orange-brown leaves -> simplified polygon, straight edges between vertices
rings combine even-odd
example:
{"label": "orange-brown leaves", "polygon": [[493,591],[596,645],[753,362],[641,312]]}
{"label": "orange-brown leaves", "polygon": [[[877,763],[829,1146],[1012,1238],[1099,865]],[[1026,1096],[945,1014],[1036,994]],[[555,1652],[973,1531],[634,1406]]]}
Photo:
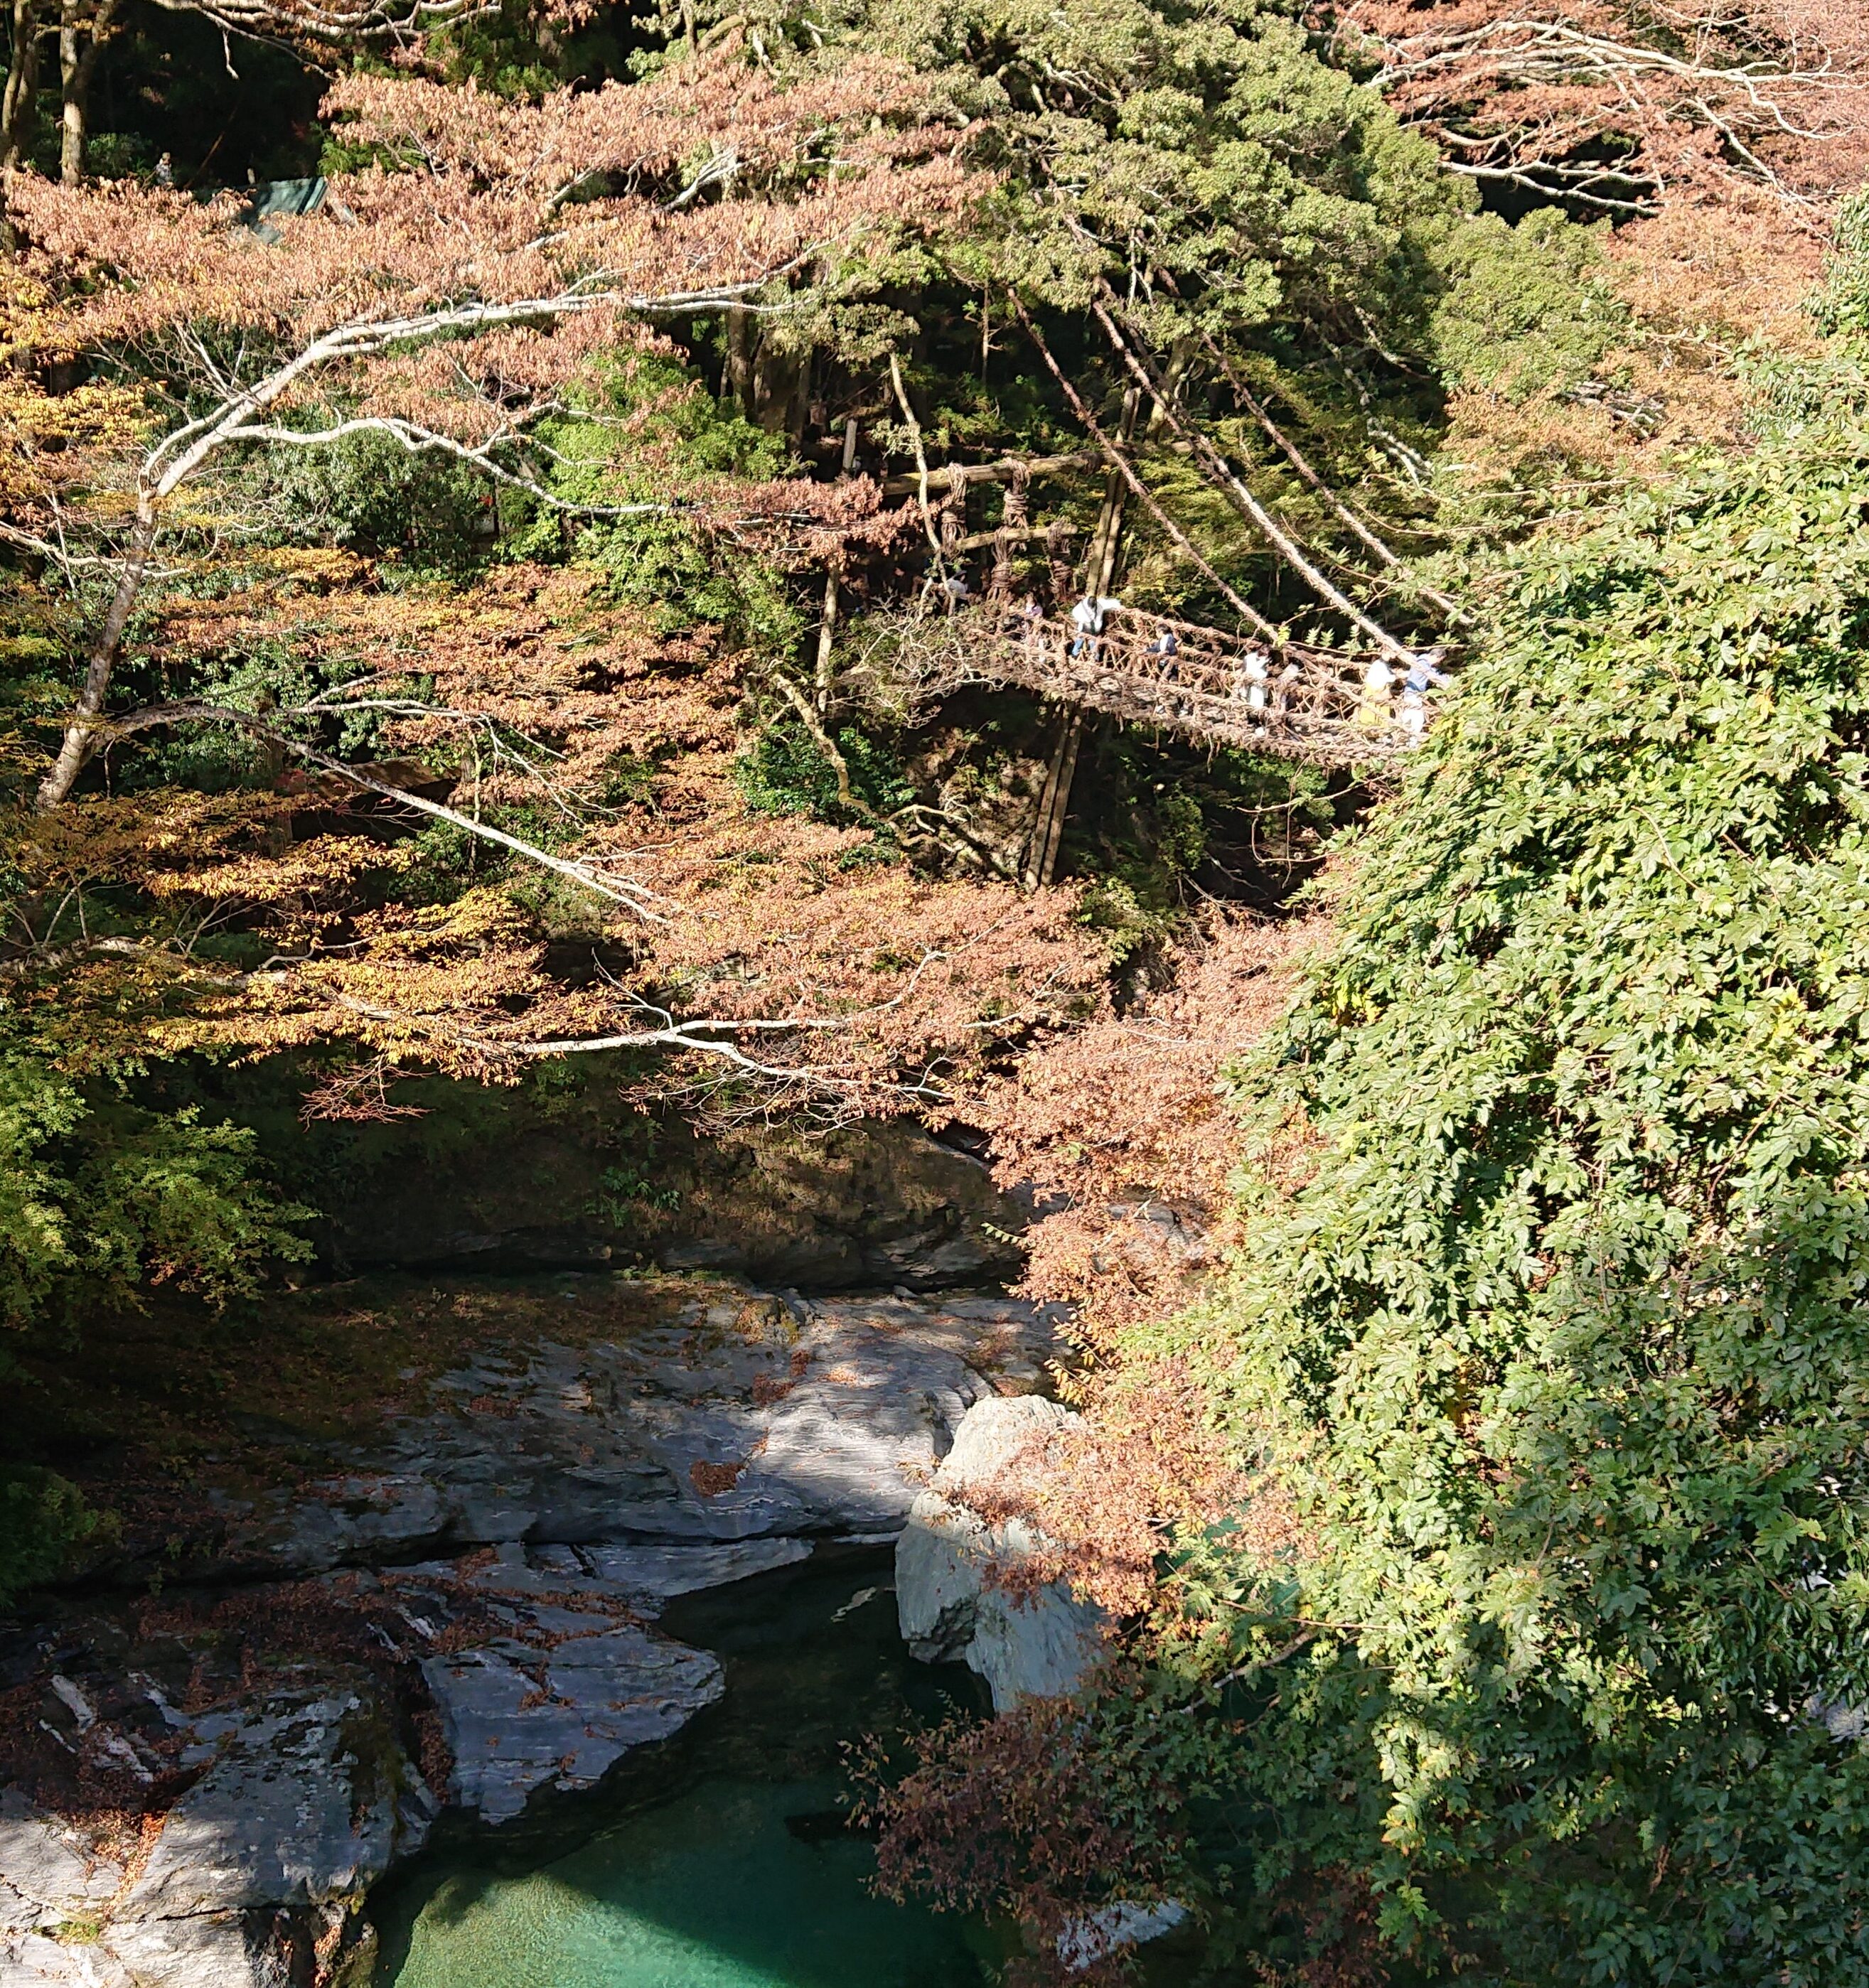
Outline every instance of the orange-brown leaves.
{"label": "orange-brown leaves", "polygon": [[514,565],[495,568],[472,589],[358,585],[315,592],[290,568],[283,581],[213,599],[176,599],[165,613],[161,646],[178,656],[248,653],[260,642],[282,647],[350,680],[325,694],[330,711],[375,714],[384,743],[399,752],[447,752],[479,785],[467,797],[484,806],[551,792],[567,805],[588,799],[618,757],[728,747],[736,685],[713,657],[706,637],[659,637],[642,610],[610,600],[604,576],[585,569]]}
{"label": "orange-brown leaves", "polygon": [[733,813],[717,813],[676,837],[635,846],[630,859],[637,875],[686,911],[652,939],[657,967],[690,1011],[740,1016],[868,1013],[864,1031],[912,1064],[926,1059],[975,1067],[969,1039],[985,1045],[1061,1023],[1099,1002],[1106,970],[1101,947],[1075,920],[1076,892],[1062,890],[1028,896],[1004,884],[931,881],[899,862],[875,860],[865,835],[791,817],[774,819]]}
{"label": "orange-brown leaves", "polygon": [[[535,388],[564,376],[648,299],[678,299],[769,280],[806,255],[841,253],[870,229],[919,225],[970,196],[973,184],[953,158],[954,134],[870,125],[874,114],[911,107],[906,73],[871,63],[787,90],[724,56],[701,79],[555,93],[537,103],[503,101],[405,77],[351,76],[333,86],[326,112],[351,120],[347,134],[409,162],[335,176],[320,211],[281,222],[273,245],[241,225],[235,196],[204,206],[184,194],[120,183],[77,190],[22,178],[8,201],[33,245],[31,268],[45,277],[94,271],[113,281],[69,304],[59,333],[76,344],[144,338],[198,323],[252,328],[302,343],[341,325],[406,319],[474,299],[491,306],[557,299],[559,309],[507,329],[496,357],[503,382]],[[665,184],[682,159],[709,146],[733,149],[740,178],[768,180],[758,195],[677,204]]]}
{"label": "orange-brown leaves", "polygon": [[[1008,1971],[1007,1980],[1024,1983],[1070,1980],[1092,1988],[1127,1976],[1129,1955],[1105,1952],[1086,1966],[1068,1967],[1057,1941],[1071,1919],[1120,1899],[1149,1902],[1168,1895],[1185,1871],[1185,1797],[1145,1752],[1128,1744],[1122,1712],[1108,1703],[1093,1717],[1074,1699],[1031,1699],[989,1723],[958,1719],[909,1740],[910,1771],[898,1779],[880,1742],[857,1765],[865,1791],[858,1817],[878,1827],[878,1883],[886,1896],[926,1898],[943,1909],[1010,1914],[1028,1933],[1028,1952]],[[1125,1672],[1104,1681],[1109,1699],[1140,1693],[1138,1682]]]}
{"label": "orange-brown leaves", "polygon": [[1626,0],[1349,0],[1312,8],[1313,16],[1374,58],[1384,92],[1404,117],[1434,133],[1456,167],[1481,178],[1600,201],[1599,211],[1627,215],[1644,205],[1715,198],[1740,204],[1762,192],[1808,215],[1810,202],[1860,185],[1869,166],[1869,115],[1862,93],[1869,73],[1869,35],[1854,0],[1690,0],[1660,8]]}
{"label": "orange-brown leaves", "polygon": [[1221,1095],[1224,1071],[1272,1026],[1288,1003],[1315,929],[1305,924],[1264,925],[1218,916],[1169,962],[1170,985],[1120,1016],[1107,1012],[1089,1025],[1061,1032],[1025,1056],[1012,1076],[987,1086],[968,1114],[993,1133],[996,1172],[1006,1184],[1028,1183],[1051,1210],[1033,1229],[1026,1289],[1035,1296],[1068,1299],[1080,1307],[1081,1328],[1099,1342],[1129,1324],[1184,1302],[1209,1260],[1209,1229],[1224,1216],[1227,1178],[1238,1157],[1238,1129]]}
{"label": "orange-brown leaves", "polygon": [[905,64],[867,56],[784,86],[735,49],[720,49],[696,68],[673,69],[646,83],[552,94],[543,107],[430,81],[363,73],[339,78],[326,96],[323,114],[344,121],[350,139],[463,174],[481,184],[505,186],[550,202],[581,179],[614,174],[653,184],[687,161],[697,165],[729,149],[737,161],[734,177],[751,177],[812,163],[838,126],[859,122],[863,128],[838,144],[840,161],[891,157],[904,147],[895,127],[917,113],[926,87]]}

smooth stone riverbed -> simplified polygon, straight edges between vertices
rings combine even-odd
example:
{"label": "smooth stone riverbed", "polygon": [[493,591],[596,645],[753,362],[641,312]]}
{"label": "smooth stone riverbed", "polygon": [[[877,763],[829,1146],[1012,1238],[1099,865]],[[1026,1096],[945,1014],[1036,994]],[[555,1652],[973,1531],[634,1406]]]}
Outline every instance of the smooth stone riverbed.
{"label": "smooth stone riverbed", "polygon": [[980,1922],[889,1905],[872,1895],[869,1846],[838,1827],[846,1743],[981,1704],[978,1685],[963,1670],[916,1663],[899,1635],[887,1555],[821,1548],[812,1562],[675,1601],[659,1625],[681,1641],[713,1651],[724,1666],[725,1693],[679,1740],[665,1787],[618,1794],[614,1814],[586,1812],[581,1841],[538,1840],[529,1867],[493,1838],[431,1854],[372,1904],[383,1939],[374,1988],[983,1988],[997,1980],[1004,1950]]}

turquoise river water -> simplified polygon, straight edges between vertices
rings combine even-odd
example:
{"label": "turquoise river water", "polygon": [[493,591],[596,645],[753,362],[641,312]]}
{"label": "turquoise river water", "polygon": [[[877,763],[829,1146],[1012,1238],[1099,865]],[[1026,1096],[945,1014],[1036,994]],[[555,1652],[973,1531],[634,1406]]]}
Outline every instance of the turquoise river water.
{"label": "turquoise river water", "polygon": [[726,1696],[624,1787],[588,1800],[557,1834],[469,1842],[431,1855],[375,1903],[382,1942],[375,1988],[984,1988],[998,1980],[1005,1949],[981,1923],[889,1905],[871,1893],[869,1847],[838,1826],[845,1743],[980,1702],[967,1673],[915,1664],[898,1638],[888,1557],[821,1550],[811,1563],[672,1604],[662,1625],[672,1635],[716,1652],[726,1669]]}

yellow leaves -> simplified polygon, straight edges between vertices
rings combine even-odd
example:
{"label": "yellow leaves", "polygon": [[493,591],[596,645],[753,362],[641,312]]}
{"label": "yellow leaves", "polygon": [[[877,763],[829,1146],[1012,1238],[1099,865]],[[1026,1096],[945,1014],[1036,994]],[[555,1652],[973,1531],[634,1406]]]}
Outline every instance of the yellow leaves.
{"label": "yellow leaves", "polygon": [[401,866],[398,854],[366,838],[331,835],[292,845],[279,854],[235,852],[217,863],[151,874],[144,885],[157,899],[185,896],[276,906],[289,900],[323,895],[352,884],[367,870]]}
{"label": "yellow leaves", "polygon": [[248,794],[213,796],[167,789],[149,794],[77,800],[49,815],[29,817],[19,827],[17,859],[32,884],[39,889],[115,880],[146,884],[150,867],[168,857],[185,854],[198,858],[238,835],[258,833],[287,820],[296,804],[272,796]]}
{"label": "yellow leaves", "polygon": [[279,580],[320,590],[361,586],[371,577],[373,570],[369,561],[339,548],[284,544],[260,546],[248,555],[253,563]]}
{"label": "yellow leaves", "polygon": [[0,363],[9,363],[26,357],[64,353],[69,348],[53,341],[51,335],[56,322],[56,298],[48,285],[27,272],[16,259],[9,257],[0,268]]}
{"label": "yellow leaves", "polygon": [[142,396],[131,389],[103,383],[86,384],[63,394],[47,394],[36,380],[15,373],[0,372],[0,508],[12,509],[41,500],[54,484],[68,485],[95,471],[96,456],[106,456],[134,442],[147,424]]}
{"label": "yellow leaves", "polygon": [[141,430],[145,412],[142,396],[136,390],[109,383],[87,382],[58,396],[47,394],[35,381],[15,374],[0,375],[0,427],[16,445],[57,445],[64,448],[84,441],[118,443],[134,439]]}
{"label": "yellow leaves", "polygon": [[25,820],[13,850],[14,860],[31,889],[42,894],[123,888],[189,918],[212,907],[221,918],[240,908],[268,918],[282,931],[325,923],[344,911],[365,874],[404,867],[404,852],[364,836],[319,833],[295,840],[293,825],[309,812],[302,800],[271,794],[205,795],[171,789],[155,793],[74,802],[50,816]]}
{"label": "yellow leaves", "polygon": [[66,490],[80,488],[141,436],[149,421],[141,390],[109,382],[89,381],[63,392],[49,392],[36,369],[75,350],[50,290],[10,260],[0,270],[0,509],[12,510],[41,502],[54,485]]}

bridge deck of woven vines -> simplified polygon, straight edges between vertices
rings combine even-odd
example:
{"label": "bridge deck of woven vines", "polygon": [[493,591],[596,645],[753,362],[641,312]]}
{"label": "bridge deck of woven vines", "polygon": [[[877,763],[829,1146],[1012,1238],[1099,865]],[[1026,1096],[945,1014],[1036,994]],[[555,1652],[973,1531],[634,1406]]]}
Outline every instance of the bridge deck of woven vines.
{"label": "bridge deck of woven vines", "polygon": [[[969,614],[986,638],[970,661],[981,676],[1031,689],[1063,704],[1105,712],[1124,722],[1160,727],[1200,740],[1329,765],[1365,765],[1389,758],[1414,740],[1389,694],[1366,690],[1362,660],[1292,645],[1277,651],[1214,629],[1125,609],[1109,614],[1102,634],[1083,641],[1068,622],[1028,617],[1017,609],[988,609]],[[1173,631],[1176,653],[1164,655],[1159,647],[1163,631]]]}

